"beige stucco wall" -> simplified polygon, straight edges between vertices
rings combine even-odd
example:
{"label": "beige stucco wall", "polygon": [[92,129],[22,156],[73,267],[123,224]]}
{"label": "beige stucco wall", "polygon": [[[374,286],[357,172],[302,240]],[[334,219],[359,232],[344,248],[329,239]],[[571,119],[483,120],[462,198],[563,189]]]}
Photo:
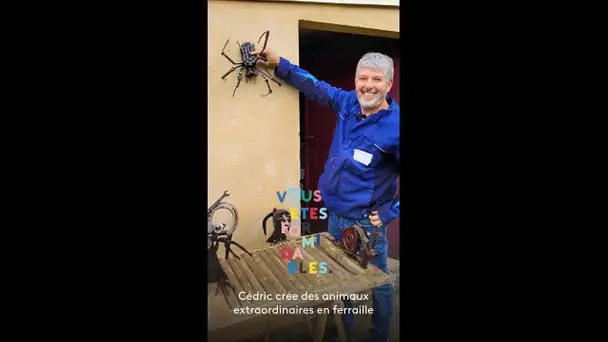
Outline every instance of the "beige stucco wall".
{"label": "beige stucco wall", "polygon": [[[236,63],[240,62],[237,42],[253,41],[259,47],[257,42],[263,32],[270,29],[269,44],[281,55],[294,63],[298,64],[298,21],[303,20],[399,32],[399,14],[397,8],[331,5],[303,3],[228,1],[209,1],[208,6],[208,100],[208,202],[212,204],[227,188],[232,194],[225,200],[237,206],[240,221],[233,239],[249,249],[261,247],[266,240],[261,227],[262,218],[275,207],[288,208],[287,204],[280,204],[275,191],[286,191],[291,187],[299,187],[300,172],[299,149],[299,103],[297,90],[285,84],[281,87],[271,82],[273,93],[267,97],[261,97],[267,90],[265,82],[259,76],[255,84],[242,82],[233,98],[232,93],[237,81],[238,70],[222,81],[221,76],[232,68],[232,64],[220,54],[226,40],[231,39],[225,51]],[[222,220],[229,222],[223,215]],[[225,253],[222,246],[220,252]]]}

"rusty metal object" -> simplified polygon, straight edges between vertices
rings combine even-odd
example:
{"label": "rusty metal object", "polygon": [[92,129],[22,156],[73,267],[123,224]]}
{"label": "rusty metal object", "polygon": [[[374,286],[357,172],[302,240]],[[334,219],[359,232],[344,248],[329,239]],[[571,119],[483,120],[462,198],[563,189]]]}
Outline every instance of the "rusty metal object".
{"label": "rusty metal object", "polygon": [[366,268],[373,257],[377,256],[377,253],[374,249],[376,239],[379,233],[376,229],[374,232],[373,242],[371,248],[369,245],[369,238],[364,229],[356,225],[347,228],[344,230],[342,238],[342,245],[349,256],[357,260],[360,264],[362,268]]}
{"label": "rusty metal object", "polygon": [[[232,240],[232,236],[238,225],[238,213],[235,207],[231,204],[223,201],[224,198],[230,195],[229,191],[225,190],[222,196],[211,205],[208,209],[208,265],[207,269],[208,283],[218,283],[218,287],[216,290],[216,296],[221,288],[224,293],[229,289],[235,290],[233,285],[234,281],[224,271],[219,262],[217,252],[220,243],[223,243],[225,247],[225,259],[228,259],[230,252],[236,259],[240,259],[232,249],[232,245],[237,246],[245,252],[250,253],[243,246]],[[219,226],[212,223],[213,216],[217,211],[222,209],[227,210],[231,213],[233,220],[233,225],[227,228],[223,221]]]}

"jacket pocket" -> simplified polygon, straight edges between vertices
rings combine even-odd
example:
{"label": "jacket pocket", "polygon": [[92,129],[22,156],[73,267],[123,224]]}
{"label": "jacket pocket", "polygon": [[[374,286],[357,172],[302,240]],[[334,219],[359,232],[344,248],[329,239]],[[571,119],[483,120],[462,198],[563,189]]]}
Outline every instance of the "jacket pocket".
{"label": "jacket pocket", "polygon": [[381,161],[382,155],[381,150],[376,147],[371,139],[362,134],[350,145],[348,152],[348,157],[345,163],[345,168],[349,171],[358,176],[363,182],[372,182],[375,176],[375,166]]}

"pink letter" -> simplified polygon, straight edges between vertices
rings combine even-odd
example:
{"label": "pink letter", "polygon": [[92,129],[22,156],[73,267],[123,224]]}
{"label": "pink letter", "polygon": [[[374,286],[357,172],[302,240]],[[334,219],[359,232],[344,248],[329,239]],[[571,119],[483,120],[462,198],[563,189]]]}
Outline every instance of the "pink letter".
{"label": "pink letter", "polygon": [[296,248],[294,253],[293,254],[293,259],[300,258],[298,259],[303,259],[303,257],[299,248]]}
{"label": "pink letter", "polygon": [[320,190],[316,190],[314,193],[314,198],[315,196],[314,200],[315,202],[319,202],[323,199],[322,198],[320,194]]}

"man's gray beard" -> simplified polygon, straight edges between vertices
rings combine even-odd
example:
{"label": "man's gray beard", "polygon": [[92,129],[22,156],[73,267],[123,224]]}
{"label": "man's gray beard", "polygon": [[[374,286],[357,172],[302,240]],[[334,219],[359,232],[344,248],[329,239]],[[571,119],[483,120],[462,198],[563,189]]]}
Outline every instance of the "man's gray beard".
{"label": "man's gray beard", "polygon": [[378,99],[371,103],[367,103],[362,100],[361,97],[363,97],[363,95],[358,99],[361,106],[366,109],[373,109],[381,105],[385,98],[386,98],[387,94],[386,92],[380,92],[381,96]]}

